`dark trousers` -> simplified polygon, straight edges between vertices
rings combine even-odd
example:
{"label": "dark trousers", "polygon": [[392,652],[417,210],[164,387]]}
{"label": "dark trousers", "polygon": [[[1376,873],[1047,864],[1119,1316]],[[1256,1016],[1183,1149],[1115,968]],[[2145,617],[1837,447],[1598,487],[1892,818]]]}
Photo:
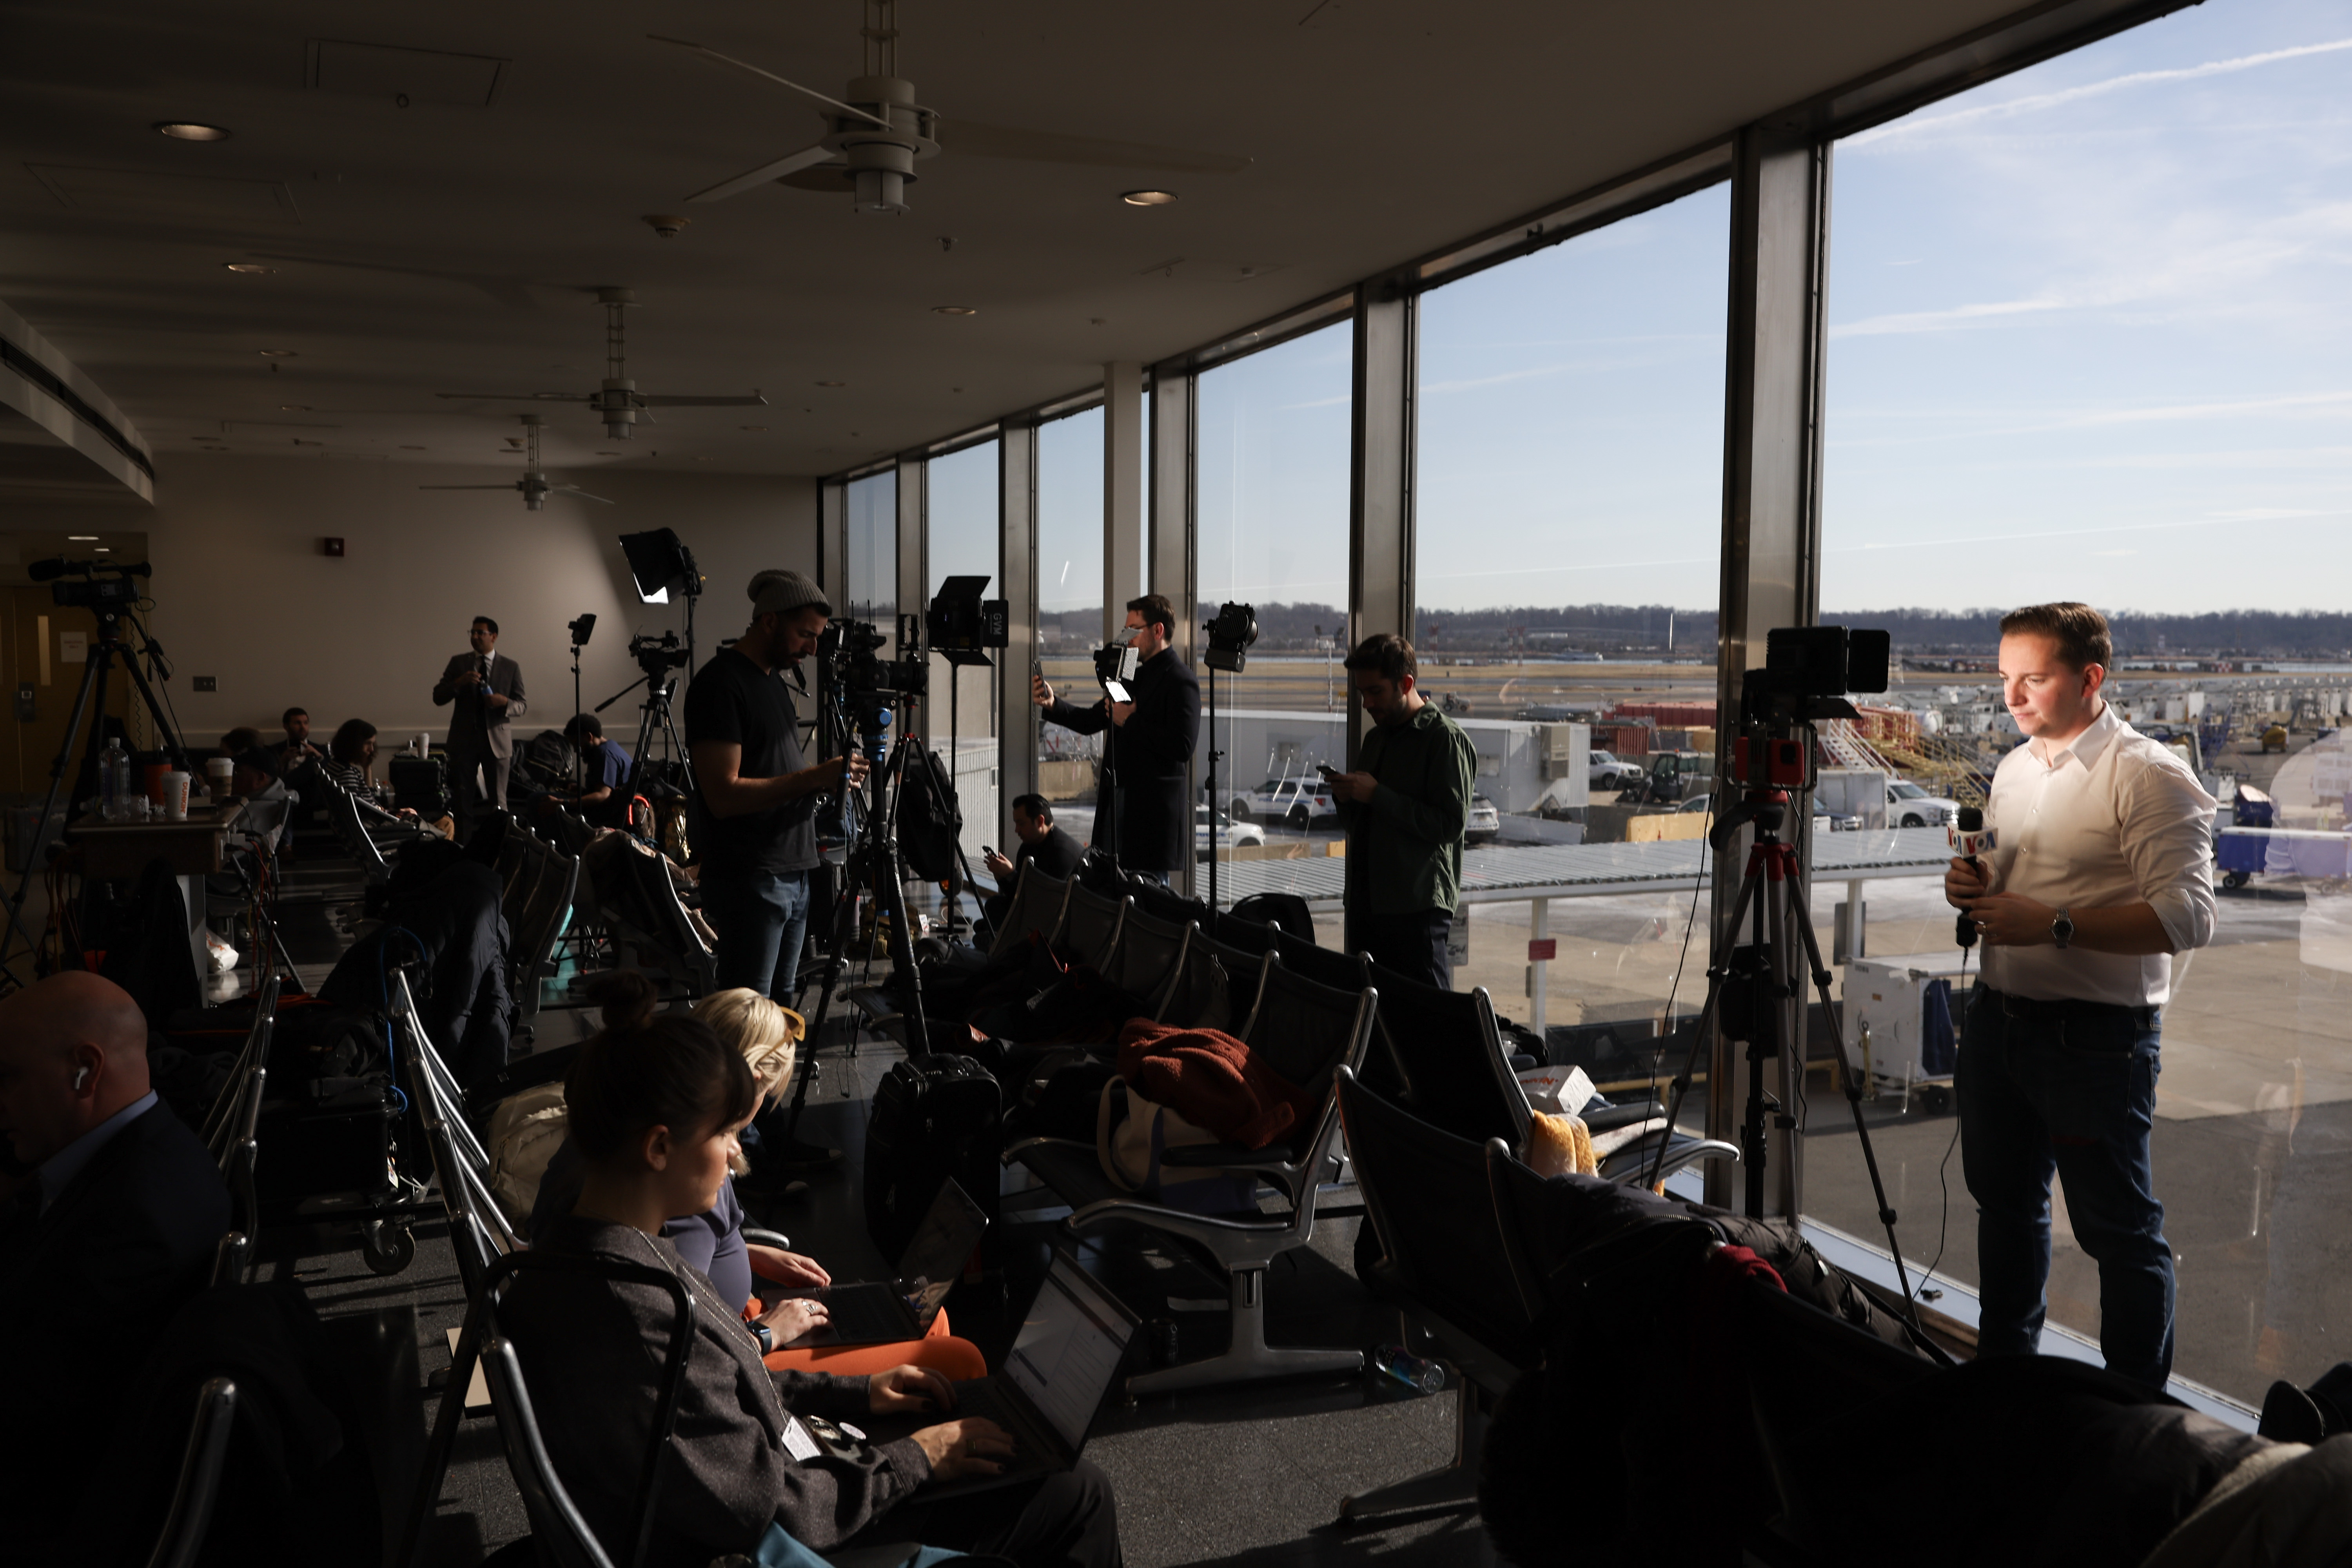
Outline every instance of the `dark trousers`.
{"label": "dark trousers", "polygon": [[1965,1179],[1979,1209],[1979,1353],[2032,1353],[2046,1318],[2046,1285],[2052,1256],[2050,1192],[2053,1171],[2063,1183],[2074,1236],[2100,1269],[2102,1348],[2109,1369],[2161,1390],[2173,1361],[2176,1286],[2162,1205],[2154,1197],[2149,1144],[2158,1063],[2159,1021],[2150,1010],[2088,1003],[2040,1003],[1978,987],[1969,1004],[1956,1076]]}
{"label": "dark trousers", "polygon": [[493,810],[505,810],[511,759],[496,756],[486,751],[451,749],[447,753],[453,814],[460,843],[469,840],[476,826]]}
{"label": "dark trousers", "polygon": [[1011,1485],[924,1507],[918,1497],[908,1506],[915,1520],[901,1520],[895,1510],[879,1527],[890,1541],[906,1538],[909,1531],[925,1545],[1005,1558],[1024,1568],[1121,1568],[1115,1499],[1108,1479],[1094,1465],[1081,1458],[1073,1469],[1032,1483]]}
{"label": "dark trousers", "polygon": [[1388,969],[1441,990],[1451,990],[1451,962],[1447,945],[1453,913],[1439,908],[1400,914],[1357,913],[1350,919],[1351,946]]}

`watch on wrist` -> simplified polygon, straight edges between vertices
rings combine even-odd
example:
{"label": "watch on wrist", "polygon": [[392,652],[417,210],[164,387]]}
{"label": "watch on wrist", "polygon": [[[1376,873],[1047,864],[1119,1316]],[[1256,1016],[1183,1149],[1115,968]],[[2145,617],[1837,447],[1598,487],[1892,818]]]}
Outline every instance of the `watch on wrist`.
{"label": "watch on wrist", "polygon": [[772,1331],[766,1323],[754,1321],[748,1325],[758,1342],[762,1356],[774,1352],[774,1340]]}
{"label": "watch on wrist", "polygon": [[2075,926],[2068,910],[2062,908],[2057,910],[2051,926],[2051,932],[2055,947],[2062,951],[2067,949],[2075,933]]}

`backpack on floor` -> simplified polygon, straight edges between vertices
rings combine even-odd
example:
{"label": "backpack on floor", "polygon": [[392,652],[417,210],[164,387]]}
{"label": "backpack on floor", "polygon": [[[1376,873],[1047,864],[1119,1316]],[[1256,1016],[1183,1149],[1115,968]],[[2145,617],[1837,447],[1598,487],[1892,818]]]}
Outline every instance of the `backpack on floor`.
{"label": "backpack on floor", "polygon": [[980,1247],[982,1268],[995,1268],[1002,1252],[997,1226],[1003,1104],[997,1081],[985,1068],[963,1056],[932,1055],[896,1063],[875,1090],[866,1134],[863,1190],[869,1235],[884,1258],[895,1266],[946,1179],[954,1178],[992,1220]]}

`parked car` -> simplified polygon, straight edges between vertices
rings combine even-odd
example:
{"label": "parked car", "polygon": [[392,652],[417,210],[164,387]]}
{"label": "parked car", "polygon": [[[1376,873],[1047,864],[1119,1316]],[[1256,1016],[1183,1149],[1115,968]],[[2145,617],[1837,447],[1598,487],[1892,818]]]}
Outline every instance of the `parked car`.
{"label": "parked car", "polygon": [[1234,820],[1282,825],[1303,830],[1318,820],[1337,821],[1336,803],[1326,783],[1316,775],[1286,779],[1269,779],[1255,791],[1234,796],[1229,806]]}
{"label": "parked car", "polygon": [[1932,795],[1918,784],[1906,780],[1896,780],[1889,783],[1887,790],[1888,820],[1890,825],[1904,827],[1948,826],[1956,823],[1959,807],[1958,801]]}
{"label": "parked car", "polygon": [[[1265,837],[1262,829],[1247,822],[1236,823],[1229,814],[1216,813],[1214,823],[1214,849],[1224,852],[1239,847],[1265,844]],[[1196,859],[1206,860],[1212,856],[1212,810],[1204,805],[1196,806],[1194,841]]]}
{"label": "parked car", "polygon": [[1642,783],[1647,776],[1641,764],[1617,759],[1612,752],[1596,749],[1590,752],[1589,787],[1596,789],[1620,789]]}
{"label": "parked car", "polygon": [[[1832,815],[1817,798],[1813,803],[1813,831],[1817,834],[1831,832],[1859,831],[1863,826],[1863,818],[1857,815]],[[1711,794],[1700,794],[1685,800],[1675,807],[1676,813],[1705,813],[1712,811],[1714,801]]]}
{"label": "parked car", "polygon": [[1495,803],[1482,794],[1474,794],[1469,809],[1465,831],[1465,844],[1492,843],[1500,837],[1500,814]]}
{"label": "parked car", "polygon": [[1622,794],[1618,804],[1678,804],[1696,795],[1706,795],[1713,789],[1713,757],[1706,753],[1687,751],[1654,752],[1648,774],[1643,784]]}

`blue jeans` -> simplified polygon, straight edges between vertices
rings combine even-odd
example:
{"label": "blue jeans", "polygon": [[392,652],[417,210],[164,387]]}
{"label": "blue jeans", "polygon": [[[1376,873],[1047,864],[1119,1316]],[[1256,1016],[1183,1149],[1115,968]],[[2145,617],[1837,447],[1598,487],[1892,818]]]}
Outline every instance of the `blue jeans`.
{"label": "blue jeans", "polygon": [[2101,1346],[2110,1370],[2161,1390],[2168,1378],[2174,1354],[2175,1281],[2162,1205],[2153,1194],[2150,1144],[2161,1020],[2119,1006],[2082,1003],[2037,1003],[1979,987],[1969,1004],[1955,1078],[1966,1183],[1979,1207],[1979,1353],[2031,1353],[2037,1348],[2047,1310],[2045,1289],[2052,1258],[2050,1190],[2053,1170],[2063,1182],[2074,1236],[2100,1269]]}
{"label": "blue jeans", "polygon": [[809,910],[807,872],[728,871],[714,876],[717,868],[707,865],[701,879],[702,910],[715,930],[717,985],[721,989],[750,988],[788,1007],[793,1005]]}

